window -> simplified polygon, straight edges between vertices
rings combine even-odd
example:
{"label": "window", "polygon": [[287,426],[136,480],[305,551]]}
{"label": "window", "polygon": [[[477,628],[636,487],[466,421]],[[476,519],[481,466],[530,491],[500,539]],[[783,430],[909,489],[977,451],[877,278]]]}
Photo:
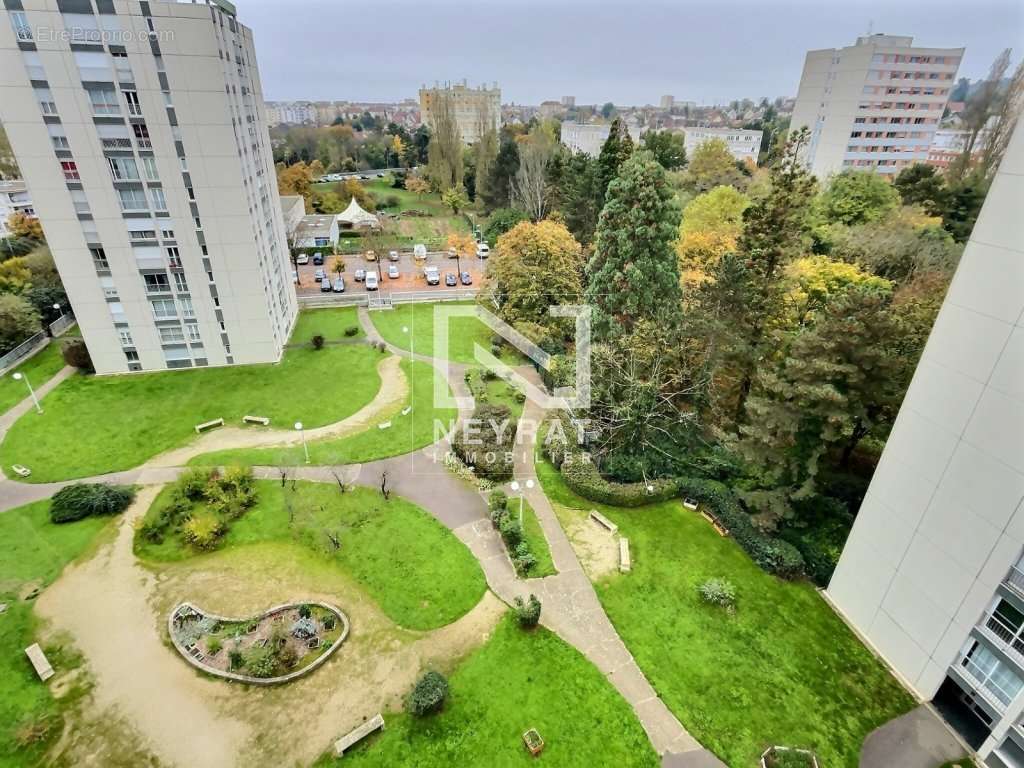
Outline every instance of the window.
{"label": "window", "polygon": [[114,181],[136,181],[140,178],[135,160],[131,158],[118,158],[110,157],[108,161]]}
{"label": "window", "polygon": [[47,88],[42,88],[38,87],[33,89],[41,110],[44,115],[57,115],[57,109],[52,92]]}
{"label": "window", "polygon": [[195,344],[201,344],[202,342],[200,331],[198,325],[191,324],[185,326],[187,333],[189,342]]}
{"label": "window", "polygon": [[172,343],[182,343],[185,339],[183,331],[181,327],[174,326],[170,327],[161,327],[159,330],[161,342],[165,344]]}
{"label": "window", "polygon": [[156,299],[151,301],[155,319],[169,319],[178,317],[174,299]]}
{"label": "window", "polygon": [[129,363],[137,363],[139,360],[139,356],[137,351],[133,350],[125,350],[125,354],[126,358]]}
{"label": "window", "polygon": [[184,273],[178,272],[173,273],[175,288],[179,293],[188,293],[189,290],[185,274]]}
{"label": "window", "polygon": [[106,258],[105,251],[101,248],[89,248],[96,269],[109,270],[109,263]]}
{"label": "window", "polygon": [[76,189],[70,191],[76,213],[82,214],[86,214],[90,212],[90,207],[85,192],[82,190]]}
{"label": "window", "polygon": [[166,107],[173,107],[173,103],[170,91],[162,91],[163,96]]}
{"label": "window", "polygon": [[144,190],[138,187],[131,187],[129,188],[120,188],[117,190],[120,200],[122,211],[133,211],[148,210],[148,207]]}
{"label": "window", "polygon": [[136,91],[125,90],[127,91],[123,91],[128,110],[129,115],[136,116],[142,116],[142,111],[138,96]]}
{"label": "window", "polygon": [[161,231],[162,237],[166,239],[171,240],[175,239],[174,231],[169,225],[165,224],[161,224]]}
{"label": "window", "polygon": [[128,60],[126,52],[119,52],[111,54],[118,77],[118,80],[122,82],[131,82],[134,78]]}
{"label": "window", "polygon": [[132,335],[129,329],[119,329],[119,336],[121,344],[125,347],[129,347],[134,345]]}
{"label": "window", "polygon": [[27,18],[25,13],[20,11],[10,11],[9,13],[11,20],[12,26],[19,41],[24,41],[29,42],[33,40],[33,36],[31,28],[28,23]]}
{"label": "window", "polygon": [[139,149],[152,149],[152,144],[147,126],[143,123],[132,125],[133,130]]}
{"label": "window", "polygon": [[153,230],[129,230],[129,239],[134,241],[139,240],[156,240],[156,232]]}
{"label": "window", "polygon": [[172,267],[179,268],[181,267],[179,252],[178,247],[167,247],[166,251],[168,259]]}
{"label": "window", "polygon": [[147,293],[161,293],[170,292],[170,284],[166,273],[158,273],[154,274],[145,274],[143,277]]}
{"label": "window", "polygon": [[158,181],[159,179],[155,158],[151,156],[147,155],[141,157],[145,174],[148,181]]}
{"label": "window", "polygon": [[154,209],[159,211],[163,211],[167,210],[166,199],[162,188],[154,187],[149,189]]}
{"label": "window", "polygon": [[70,146],[67,137],[61,133],[56,135],[51,135],[51,140],[55,150],[70,150]]}
{"label": "window", "polygon": [[187,158],[184,156],[180,156],[179,159],[182,172],[188,172],[188,167]]}
{"label": "window", "polygon": [[60,165],[65,179],[67,181],[77,181],[81,179],[75,162],[71,161],[61,161]]}
{"label": "window", "polygon": [[87,90],[94,115],[101,116],[120,115],[121,111],[117,98],[116,93],[112,88],[92,88]]}
{"label": "window", "polygon": [[975,642],[972,647],[963,657],[960,664],[971,676],[999,701],[1005,706],[1012,701],[1024,686],[1024,682],[1013,672],[1011,667],[1003,662],[991,651],[987,647]]}
{"label": "window", "polygon": [[188,297],[179,297],[179,301],[181,305],[183,318],[192,318],[195,316],[194,309],[191,299]]}
{"label": "window", "polygon": [[28,76],[30,80],[46,80],[45,72],[40,58],[38,52],[34,51],[21,51],[22,56]]}

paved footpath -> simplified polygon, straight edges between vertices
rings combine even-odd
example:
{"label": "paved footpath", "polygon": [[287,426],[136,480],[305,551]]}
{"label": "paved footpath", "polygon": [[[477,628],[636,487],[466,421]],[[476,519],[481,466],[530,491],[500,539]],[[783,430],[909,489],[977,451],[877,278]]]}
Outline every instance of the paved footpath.
{"label": "paved footpath", "polygon": [[[603,673],[635,711],[652,744],[666,766],[678,768],[716,768],[725,766],[699,744],[686,730],[658,696],[613,627],[537,479],[534,460],[536,436],[531,428],[527,439],[516,449],[514,473],[518,481],[534,480],[534,487],[522,490],[538,518],[558,573],[541,579],[523,580],[517,577],[502,541],[488,518],[485,497],[470,485],[448,472],[442,461],[450,446],[447,438],[423,449],[384,460],[344,466],[253,467],[256,478],[274,480],[283,477],[326,483],[344,482],[378,489],[386,473],[388,489],[424,508],[465,543],[480,562],[490,589],[509,605],[517,598],[536,594],[542,603],[542,624],[582,652]],[[144,465],[133,470],[60,483],[32,484],[0,481],[0,511],[49,497],[71,482],[100,482],[143,485],[159,485],[174,481],[186,467]],[[393,353],[428,363],[447,376],[452,389],[460,396],[469,395],[463,377],[466,368],[386,345]],[[0,417],[0,442],[12,423],[33,406],[28,400]],[[522,424],[540,425],[543,415],[539,405],[527,400]],[[371,341],[382,341],[364,308],[359,309],[360,322]],[[38,390],[41,398],[74,372],[68,367]],[[540,381],[533,368],[520,368],[518,372]]]}

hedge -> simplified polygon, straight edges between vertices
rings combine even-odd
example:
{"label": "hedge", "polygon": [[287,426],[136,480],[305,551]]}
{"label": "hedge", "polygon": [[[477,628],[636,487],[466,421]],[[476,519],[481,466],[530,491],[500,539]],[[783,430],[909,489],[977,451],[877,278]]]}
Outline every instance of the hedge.
{"label": "hedge", "polygon": [[52,497],[50,509],[50,520],[57,524],[72,522],[93,516],[115,515],[124,511],[135,498],[135,490],[131,487],[100,484],[75,483],[60,490]]}

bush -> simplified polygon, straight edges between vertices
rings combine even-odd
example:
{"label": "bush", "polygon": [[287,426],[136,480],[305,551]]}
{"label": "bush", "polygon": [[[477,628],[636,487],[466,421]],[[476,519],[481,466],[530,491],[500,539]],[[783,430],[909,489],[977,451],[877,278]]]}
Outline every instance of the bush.
{"label": "bush", "polygon": [[206,644],[207,652],[211,655],[215,655],[219,653],[222,648],[222,641],[217,637],[211,637]]}
{"label": "bush", "polygon": [[406,710],[411,714],[417,716],[423,716],[440,711],[448,694],[448,683],[444,676],[435,671],[427,671],[419,680],[409,694],[406,704]]}
{"label": "bush", "polygon": [[325,337],[319,334],[315,334],[311,339],[312,347],[316,350],[320,350],[324,347],[325,341]]}
{"label": "bush", "polygon": [[359,332],[358,326],[350,326],[345,328],[344,333],[345,337],[352,337],[356,336]]}
{"label": "bush", "polygon": [[135,491],[131,487],[100,484],[90,484],[79,483],[63,488],[53,496],[50,508],[50,518],[53,523],[67,523],[93,516],[120,514],[129,506],[135,497]]}
{"label": "bush", "polygon": [[537,560],[530,547],[526,541],[521,541],[515,548],[512,560],[517,573],[521,575],[526,575],[536,566]]}
{"label": "bush", "polygon": [[246,670],[251,677],[262,678],[274,677],[277,673],[278,666],[277,649],[273,647],[272,642],[261,648],[255,647],[250,650],[245,661]]}
{"label": "bush", "polygon": [[176,484],[177,489],[182,493],[184,497],[190,501],[197,501],[204,498],[207,485],[217,476],[217,471],[208,469],[191,469],[179,478]]}
{"label": "bush", "polygon": [[680,481],[676,479],[664,479],[654,480],[647,483],[614,483],[603,478],[595,465],[584,457],[581,453],[566,451],[561,466],[561,473],[568,486],[579,495],[592,501],[619,507],[636,507],[665,501],[677,497],[680,489]]}
{"label": "bush", "polygon": [[536,627],[539,623],[541,612],[541,603],[535,595],[531,594],[525,603],[520,597],[515,598],[514,605],[515,615],[520,626],[525,629],[531,629]]}
{"label": "bush", "polygon": [[473,467],[478,477],[497,482],[501,482],[511,478],[513,466],[513,451],[516,432],[516,423],[512,418],[509,406],[478,403],[469,422],[457,431],[452,442],[453,451],[466,464]]}
{"label": "bush", "polygon": [[216,549],[226,529],[222,521],[214,512],[203,510],[193,514],[186,522],[183,528],[183,534],[185,541],[198,549],[207,551]]}
{"label": "bush", "polygon": [[735,586],[730,582],[723,579],[713,578],[703,583],[698,586],[698,592],[703,602],[729,609],[734,609],[736,600],[736,593]]}
{"label": "bush", "polygon": [[503,510],[507,509],[508,503],[508,496],[502,489],[495,489],[490,494],[488,498],[488,506],[492,513],[497,509]]}
{"label": "bush", "polygon": [[512,515],[506,514],[501,520],[499,526],[499,530],[503,539],[510,550],[514,550],[523,541],[523,533],[521,525],[518,519]]}
{"label": "bush", "polygon": [[229,670],[236,670],[242,667],[244,663],[244,657],[241,651],[236,648],[229,651],[228,655],[229,661]]}
{"label": "bush", "polygon": [[68,365],[90,373],[95,372],[88,349],[84,341],[79,339],[74,339],[63,344],[62,349],[62,353],[65,363]]}
{"label": "bush", "polygon": [[765,762],[769,768],[812,768],[814,762],[811,755],[806,752],[789,749],[772,749],[766,757]]}

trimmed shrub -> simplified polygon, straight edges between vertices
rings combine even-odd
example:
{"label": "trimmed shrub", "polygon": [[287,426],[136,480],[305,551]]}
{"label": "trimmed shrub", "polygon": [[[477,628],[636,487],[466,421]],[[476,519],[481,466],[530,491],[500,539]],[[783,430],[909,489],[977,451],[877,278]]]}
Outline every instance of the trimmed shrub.
{"label": "trimmed shrub", "polygon": [[79,339],[74,339],[63,344],[62,349],[62,354],[66,364],[92,374],[94,369],[88,349],[84,341]]}
{"label": "trimmed shrub", "polygon": [[508,406],[478,403],[470,421],[455,433],[452,443],[453,452],[466,464],[473,467],[477,476],[491,481],[502,482],[512,477],[513,453],[516,433],[516,423]]}
{"label": "trimmed shrub", "polygon": [[736,601],[736,592],[735,587],[729,580],[714,578],[703,583],[698,586],[698,592],[703,602],[729,609],[734,609]]}
{"label": "trimmed shrub", "polygon": [[501,520],[499,526],[499,530],[509,549],[512,550],[519,546],[523,539],[523,533],[521,525],[518,519],[512,515],[506,514]]}
{"label": "trimmed shrub", "polygon": [[513,564],[517,571],[521,575],[526,575],[536,566],[537,560],[530,547],[526,541],[522,541],[514,548],[514,554],[512,558]]}
{"label": "trimmed shrub", "polygon": [[359,334],[359,328],[356,326],[350,326],[345,328],[344,333],[345,337],[353,337]]}
{"label": "trimmed shrub", "polygon": [[310,618],[312,614],[312,608],[308,605],[303,605],[298,609],[298,613],[301,618]]}
{"label": "trimmed shrub", "polygon": [[418,681],[408,696],[406,703],[406,711],[415,716],[423,716],[440,711],[448,694],[448,683],[444,676],[435,671],[428,671]]}
{"label": "trimmed shrub", "polygon": [[520,627],[527,629],[535,628],[539,623],[541,612],[541,603],[535,595],[531,594],[528,600],[524,602],[520,597],[515,598],[514,605],[515,614]]}
{"label": "trimmed shrub", "polygon": [[236,648],[229,651],[228,655],[229,661],[229,670],[236,670],[242,667],[245,662],[243,654],[239,649]]}
{"label": "trimmed shrub", "polygon": [[320,350],[324,347],[325,343],[325,338],[322,334],[317,334],[311,337],[311,343],[314,350]]}
{"label": "trimmed shrub", "polygon": [[72,522],[93,516],[114,515],[122,512],[134,501],[135,491],[132,487],[101,484],[90,484],[78,483],[61,489],[52,497],[50,508],[50,520],[56,524]]}
{"label": "trimmed shrub", "polygon": [[577,494],[589,500],[613,506],[628,507],[636,507],[665,501],[679,496],[680,481],[676,479],[666,479],[654,480],[647,483],[614,483],[603,478],[595,465],[584,457],[581,453],[567,451],[561,465],[561,473],[567,484]]}
{"label": "trimmed shrub", "polygon": [[498,489],[494,489],[490,494],[488,498],[488,507],[492,512],[497,509],[503,510],[507,509],[508,501],[508,497],[504,490]]}
{"label": "trimmed shrub", "polygon": [[207,641],[206,646],[207,650],[210,655],[216,655],[223,647],[221,639],[217,637],[212,637]]}
{"label": "trimmed shrub", "polygon": [[203,510],[193,514],[184,524],[182,533],[185,541],[198,549],[207,551],[216,549],[226,529],[223,522],[214,512]]}

